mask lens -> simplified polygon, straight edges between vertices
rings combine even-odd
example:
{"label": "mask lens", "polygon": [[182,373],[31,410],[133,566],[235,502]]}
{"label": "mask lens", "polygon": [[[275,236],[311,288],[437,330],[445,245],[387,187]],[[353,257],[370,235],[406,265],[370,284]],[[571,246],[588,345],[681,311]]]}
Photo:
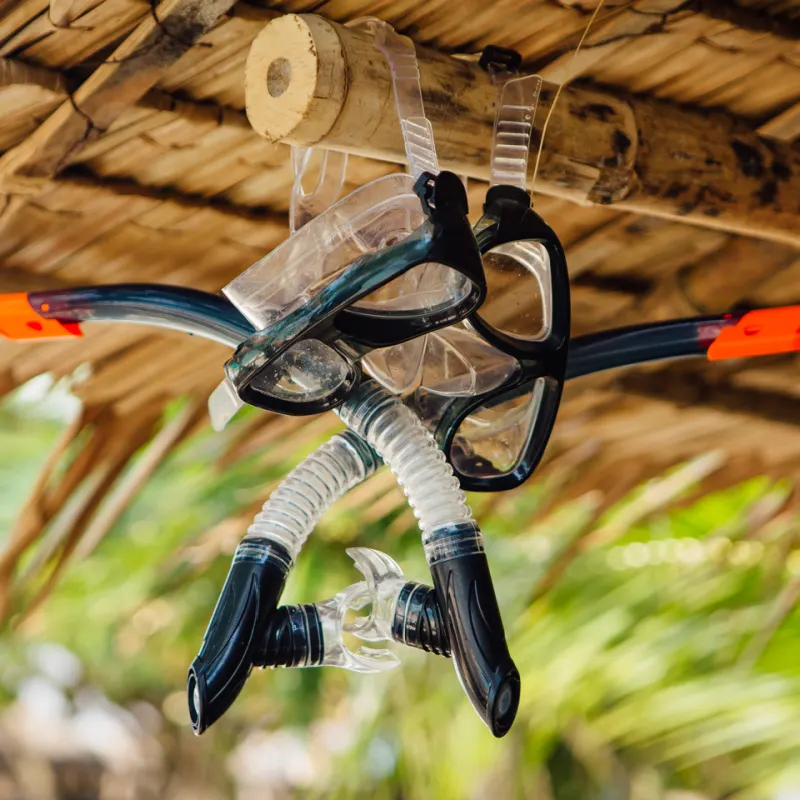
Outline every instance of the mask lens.
{"label": "mask lens", "polygon": [[494,328],[508,335],[531,341],[544,340],[550,333],[552,322],[552,288],[549,257],[542,243],[531,240],[519,240],[497,246],[483,255],[483,262],[487,285],[487,299],[480,311],[481,318]]}
{"label": "mask lens", "polygon": [[388,312],[435,312],[460,303],[469,295],[472,287],[471,281],[459,272],[443,265],[434,263],[426,263],[417,266],[381,287],[354,305],[365,310]]}
{"label": "mask lens", "polygon": [[466,477],[495,477],[509,474],[521,463],[533,434],[540,409],[546,379],[538,378],[530,391],[515,398],[493,405],[482,405],[464,419],[458,429],[450,447],[450,459],[454,467]]}
{"label": "mask lens", "polygon": [[396,394],[406,393],[418,385],[425,356],[428,337],[422,336],[400,344],[374,350],[363,359],[362,363],[366,372],[390,391]]}
{"label": "mask lens", "polygon": [[320,341],[311,339],[297,342],[266,368],[258,373],[251,383],[251,388],[268,396],[286,402],[309,402],[322,400],[336,391],[352,377],[352,367],[340,354]]}
{"label": "mask lens", "polygon": [[488,392],[504,383],[518,368],[517,360],[491,346],[479,336],[462,326],[455,325],[440,330],[427,336],[428,341],[422,380],[424,387],[430,392],[451,396],[471,396]]}

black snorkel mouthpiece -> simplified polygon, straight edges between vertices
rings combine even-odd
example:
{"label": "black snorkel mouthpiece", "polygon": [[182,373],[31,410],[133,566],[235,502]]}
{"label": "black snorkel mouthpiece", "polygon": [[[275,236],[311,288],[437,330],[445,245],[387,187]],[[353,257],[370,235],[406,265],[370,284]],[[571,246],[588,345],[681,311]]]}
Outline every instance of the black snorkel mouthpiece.
{"label": "black snorkel mouthpiece", "polygon": [[495,737],[501,738],[510,730],[518,710],[521,686],[519,673],[508,651],[504,630],[480,531],[474,521],[438,527],[425,538],[424,543],[441,615],[447,631],[452,655],[461,684],[476,711]]}
{"label": "black snorkel mouthpiece", "polygon": [[284,546],[274,540],[252,537],[241,542],[234,555],[230,570],[205,634],[200,651],[189,669],[187,689],[190,718],[195,735],[201,734],[224,714],[240,693],[254,665],[263,665],[270,625],[292,564],[291,556]]}

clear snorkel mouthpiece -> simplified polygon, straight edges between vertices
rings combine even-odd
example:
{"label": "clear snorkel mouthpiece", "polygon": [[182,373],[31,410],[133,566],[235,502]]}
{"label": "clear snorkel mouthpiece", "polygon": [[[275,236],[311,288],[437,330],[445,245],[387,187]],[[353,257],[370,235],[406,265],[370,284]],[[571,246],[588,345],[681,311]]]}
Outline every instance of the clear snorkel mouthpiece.
{"label": "clear snorkel mouthpiece", "polygon": [[[346,633],[367,642],[391,641],[391,623],[398,597],[405,583],[403,571],[394,560],[379,551],[366,548],[349,548],[347,552],[365,579],[348,587],[329,600],[315,604],[323,630],[324,654],[320,666],[335,666],[363,673],[372,673],[390,670],[400,665],[399,659],[391,650],[364,646],[353,652],[347,645],[345,639]],[[357,615],[366,608],[370,608],[367,616]]]}

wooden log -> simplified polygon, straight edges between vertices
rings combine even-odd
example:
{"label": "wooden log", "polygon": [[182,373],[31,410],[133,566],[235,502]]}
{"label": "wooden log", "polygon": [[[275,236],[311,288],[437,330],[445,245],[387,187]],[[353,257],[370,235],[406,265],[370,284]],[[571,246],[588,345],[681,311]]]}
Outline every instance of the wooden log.
{"label": "wooden log", "polygon": [[[582,202],[607,205],[796,245],[800,244],[800,147],[764,140],[746,124],[720,112],[693,111],[671,103],[579,86],[565,86],[550,120],[536,186],[537,191]],[[256,131],[268,139],[303,146],[317,145],[399,163],[405,159],[388,66],[367,32],[338,25],[315,15],[287,15],[270,22],[252,45],[246,68],[247,115]],[[452,58],[428,48],[417,48],[425,110],[433,126],[442,167],[476,178],[487,178],[496,93],[489,77],[476,63]],[[544,83],[537,114],[534,147],[538,147],[542,126],[553,104],[557,86]]]}

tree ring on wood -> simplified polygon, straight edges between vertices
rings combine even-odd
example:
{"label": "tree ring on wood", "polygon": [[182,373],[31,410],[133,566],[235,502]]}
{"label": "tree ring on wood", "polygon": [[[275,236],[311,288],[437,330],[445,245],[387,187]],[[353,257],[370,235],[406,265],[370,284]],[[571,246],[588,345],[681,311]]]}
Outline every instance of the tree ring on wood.
{"label": "tree ring on wood", "polygon": [[344,101],[346,85],[346,65],[342,46],[335,28],[318,16],[287,14],[269,22],[252,44],[246,64],[245,85],[247,115],[253,128],[267,139],[305,146],[315,144],[328,133],[338,117]]}

